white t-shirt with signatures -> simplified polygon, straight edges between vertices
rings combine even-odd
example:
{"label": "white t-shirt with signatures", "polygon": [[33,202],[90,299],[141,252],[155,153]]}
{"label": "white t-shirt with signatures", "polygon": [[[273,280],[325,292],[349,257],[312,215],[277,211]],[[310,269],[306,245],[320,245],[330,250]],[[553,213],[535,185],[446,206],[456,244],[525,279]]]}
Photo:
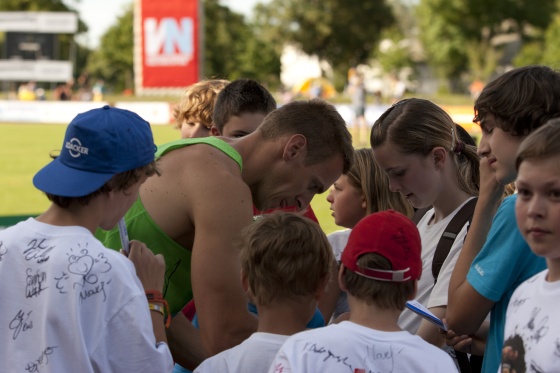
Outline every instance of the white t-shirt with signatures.
{"label": "white t-shirt with signatures", "polygon": [[544,270],[521,284],[514,292],[511,298],[507,309],[500,371],[535,372],[558,372],[560,365],[560,321],[558,317],[560,302],[560,281],[551,282],[545,281],[549,270]]}
{"label": "white t-shirt with signatures", "polygon": [[450,356],[442,350],[429,344],[419,337],[411,334],[407,331],[389,332],[379,331],[348,321],[344,321],[338,324],[332,324],[323,328],[305,331],[291,336],[283,345],[276,356],[268,373],[308,372],[351,373],[360,373],[377,372],[381,373],[402,372],[429,373],[444,373],[457,372],[456,366]]}
{"label": "white t-shirt with signatures", "polygon": [[164,343],[156,344],[146,297],[132,263],[120,253],[105,248],[86,228],[74,226],[55,226],[39,222],[32,218],[0,232],[0,341],[0,360],[5,372],[41,372],[160,372],[172,370],[173,362],[168,346]]}

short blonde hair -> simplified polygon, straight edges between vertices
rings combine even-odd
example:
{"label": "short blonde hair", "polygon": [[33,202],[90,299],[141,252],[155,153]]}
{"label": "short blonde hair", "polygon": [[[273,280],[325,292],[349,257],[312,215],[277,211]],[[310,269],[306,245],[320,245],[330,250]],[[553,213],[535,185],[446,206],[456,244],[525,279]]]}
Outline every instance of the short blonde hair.
{"label": "short blonde hair", "polygon": [[270,214],[261,215],[255,222],[244,229],[236,245],[240,250],[241,266],[248,280],[249,288],[257,305],[269,305],[273,300],[284,299],[296,299],[314,295],[327,281],[334,259],[332,251],[326,236],[318,224],[298,213],[276,211]]}
{"label": "short blonde hair", "polygon": [[176,128],[180,129],[184,121],[202,122],[207,125],[211,125],[214,106],[216,100],[219,93],[230,81],[217,79],[215,80],[203,80],[187,87],[183,93],[180,100],[174,108],[174,118],[176,122]]}

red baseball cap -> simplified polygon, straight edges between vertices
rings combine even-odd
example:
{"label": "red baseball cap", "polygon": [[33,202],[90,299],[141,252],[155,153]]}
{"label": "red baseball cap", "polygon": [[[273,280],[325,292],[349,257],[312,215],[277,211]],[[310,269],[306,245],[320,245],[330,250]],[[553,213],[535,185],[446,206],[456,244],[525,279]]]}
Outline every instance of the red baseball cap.
{"label": "red baseball cap", "polygon": [[[351,231],[348,242],[342,254],[341,261],[346,268],[362,276],[376,280],[392,282],[402,282],[419,279],[422,271],[421,250],[421,240],[416,225],[407,217],[393,210],[389,210],[368,215],[362,219]],[[375,253],[381,255],[391,263],[392,270],[382,270],[373,268],[361,267],[357,263],[362,254]]]}

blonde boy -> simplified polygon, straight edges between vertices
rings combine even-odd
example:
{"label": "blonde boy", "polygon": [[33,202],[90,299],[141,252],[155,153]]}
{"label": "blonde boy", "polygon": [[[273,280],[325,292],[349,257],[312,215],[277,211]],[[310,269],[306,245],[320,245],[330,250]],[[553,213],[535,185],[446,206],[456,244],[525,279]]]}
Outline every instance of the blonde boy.
{"label": "blonde boy", "polygon": [[456,372],[455,364],[445,352],[402,329],[398,325],[398,319],[407,301],[414,298],[422,269],[420,236],[414,223],[407,217],[392,210],[367,215],[353,229],[341,258],[339,281],[341,288],[347,291],[350,310],[350,320],[322,328],[296,334],[288,339],[277,354],[269,372],[327,372],[331,373],[342,372]]}
{"label": "blonde boy", "polygon": [[174,112],[174,118],[176,122],[176,128],[181,131],[181,138],[189,138],[206,137],[211,135],[210,131],[213,123],[212,120],[214,105],[219,93],[230,81],[225,80],[203,80],[187,87],[184,92],[180,100],[175,107]]}
{"label": "blonde boy", "polygon": [[236,244],[241,256],[241,282],[249,298],[253,299],[258,311],[258,328],[256,333],[239,345],[205,360],[194,372],[266,372],[279,348],[289,335],[305,330],[307,322],[311,319],[328,280],[330,268],[333,259],[332,252],[325,235],[317,224],[299,214],[278,211],[260,217],[256,222],[244,229],[241,237]]}
{"label": "blonde boy", "polygon": [[515,212],[519,230],[534,254],[546,259],[547,268],[521,284],[512,295],[506,314],[504,338],[500,371],[517,372],[531,371],[546,372],[557,371],[560,361],[560,321],[557,316],[560,294],[560,119],[554,119],[531,134],[521,143],[516,160],[518,197],[516,201]]}

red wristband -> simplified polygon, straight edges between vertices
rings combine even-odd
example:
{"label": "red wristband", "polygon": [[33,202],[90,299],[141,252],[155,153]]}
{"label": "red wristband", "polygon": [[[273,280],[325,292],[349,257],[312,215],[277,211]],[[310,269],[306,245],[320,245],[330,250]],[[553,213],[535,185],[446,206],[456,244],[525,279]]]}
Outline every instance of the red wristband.
{"label": "red wristband", "polygon": [[165,318],[165,327],[168,329],[171,321],[171,317],[168,303],[165,299],[160,291],[154,290],[145,291],[148,302],[149,303],[159,303],[163,304],[165,311],[164,320]]}

